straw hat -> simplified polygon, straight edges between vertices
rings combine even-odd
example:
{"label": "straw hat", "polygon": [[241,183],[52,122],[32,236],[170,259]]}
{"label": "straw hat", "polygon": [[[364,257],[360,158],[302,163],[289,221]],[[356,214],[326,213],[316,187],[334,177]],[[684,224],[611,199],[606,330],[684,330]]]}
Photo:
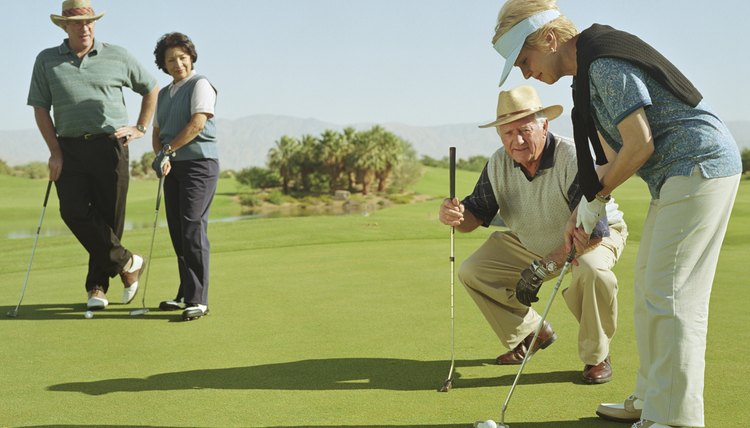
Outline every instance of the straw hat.
{"label": "straw hat", "polygon": [[90,0],[65,0],[62,4],[62,15],[57,15],[51,14],[50,17],[53,23],[63,29],[66,23],[70,21],[92,20],[94,21],[100,19],[105,13],[96,14],[90,4]]}
{"label": "straw hat", "polygon": [[533,87],[528,85],[523,85],[507,91],[501,91],[498,98],[497,113],[497,119],[484,125],[478,127],[483,128],[494,127],[512,122],[522,118],[542,111],[546,116],[548,120],[552,120],[560,116],[563,110],[562,105],[554,105],[546,107],[542,107],[541,101],[537,93]]}

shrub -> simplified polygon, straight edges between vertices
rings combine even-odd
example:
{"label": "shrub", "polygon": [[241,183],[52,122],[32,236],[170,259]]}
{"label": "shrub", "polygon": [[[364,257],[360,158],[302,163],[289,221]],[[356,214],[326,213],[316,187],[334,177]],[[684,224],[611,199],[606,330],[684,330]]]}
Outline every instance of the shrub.
{"label": "shrub", "polygon": [[262,202],[258,196],[252,193],[244,193],[239,195],[240,205],[248,207],[255,207],[260,206]]}
{"label": "shrub", "polygon": [[262,189],[278,187],[282,185],[281,178],[278,173],[262,167],[251,167],[240,170],[235,176],[236,180],[242,184],[249,185],[254,188]]}
{"label": "shrub", "polygon": [[11,175],[13,174],[13,170],[4,160],[0,159],[0,175]]}
{"label": "shrub", "polygon": [[394,194],[386,196],[388,197],[386,198],[393,203],[398,204],[408,204],[412,202],[412,195],[408,194]]}
{"label": "shrub", "polygon": [[748,171],[750,171],[750,148],[746,148],[741,151],[742,166],[742,172],[744,173]]}
{"label": "shrub", "polygon": [[26,164],[14,167],[14,175],[21,177],[28,178],[36,179],[47,178],[49,177],[49,172],[47,163],[43,162],[31,162]]}
{"label": "shrub", "polygon": [[284,198],[283,194],[279,191],[278,190],[274,190],[269,193],[267,197],[267,201],[275,205],[279,205],[283,202]]}

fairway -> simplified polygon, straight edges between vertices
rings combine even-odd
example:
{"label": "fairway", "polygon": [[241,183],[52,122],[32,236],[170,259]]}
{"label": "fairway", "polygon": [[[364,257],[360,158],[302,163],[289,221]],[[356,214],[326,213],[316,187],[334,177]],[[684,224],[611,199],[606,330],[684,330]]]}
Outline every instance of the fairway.
{"label": "fairway", "polygon": [[[447,170],[428,168],[416,191],[436,197],[431,201],[396,206],[362,215],[258,219],[227,222],[217,220],[241,214],[232,200],[235,182],[221,180],[208,233],[212,244],[210,315],[194,322],[181,322],[179,313],[154,310],[159,301],[174,297],[178,272],[163,213],[159,217],[146,301],[152,312],[137,318],[127,314],[141,303],[141,293],[131,305],[112,304],[89,320],[84,318],[86,254],[60,220],[53,188],[33,263],[27,291],[17,319],[3,316],[16,305],[26,272],[47,181],[1,177],[0,340],[2,344],[0,426],[39,427],[56,426],[229,427],[469,427],[474,420],[500,419],[501,406],[518,368],[490,364],[504,350],[456,278],[456,380],[450,393],[437,393],[450,367],[449,228],[437,222],[439,200],[447,194]],[[581,381],[582,364],[577,356],[577,324],[559,295],[548,317],[560,339],[536,355],[526,367],[507,412],[505,421],[513,428],[628,427],[599,420],[594,412],[600,401],[620,401],[631,393],[638,364],[632,322],[632,271],[649,196],[642,181],[633,178],[614,193],[631,231],[627,247],[615,270],[619,281],[619,328],[612,344],[613,382],[588,386]],[[750,181],[743,179],[722,252],[713,291],[709,324],[705,400],[707,427],[745,427],[750,411],[744,402],[750,370],[744,355],[749,339],[750,316],[744,305],[750,300],[746,268],[750,245]],[[157,182],[131,180],[124,246],[144,254],[149,247]],[[491,232],[483,228],[469,235],[456,234],[457,267]],[[457,171],[457,196],[470,193],[478,173]],[[554,283],[547,282],[535,308],[542,311]],[[119,301],[119,278],[112,279],[111,300]]]}

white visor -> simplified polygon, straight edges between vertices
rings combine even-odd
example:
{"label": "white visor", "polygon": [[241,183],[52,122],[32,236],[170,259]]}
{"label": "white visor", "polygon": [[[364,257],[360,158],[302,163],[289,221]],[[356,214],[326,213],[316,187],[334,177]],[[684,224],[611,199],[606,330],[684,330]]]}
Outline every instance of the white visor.
{"label": "white visor", "polygon": [[559,11],[550,9],[531,16],[521,21],[515,25],[498,39],[494,45],[495,50],[506,59],[499,85],[502,86],[514,65],[527,37],[548,23],[561,15]]}

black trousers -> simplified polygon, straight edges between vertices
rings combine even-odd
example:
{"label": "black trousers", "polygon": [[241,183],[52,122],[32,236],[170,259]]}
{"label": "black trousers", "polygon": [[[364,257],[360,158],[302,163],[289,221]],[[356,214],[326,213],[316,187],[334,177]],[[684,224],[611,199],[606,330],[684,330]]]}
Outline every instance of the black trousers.
{"label": "black trousers", "polygon": [[165,177],[164,186],[165,209],[172,244],[177,257],[180,280],[177,298],[183,298],[185,303],[208,305],[209,266],[210,246],[207,234],[209,211],[217,186],[219,174],[219,162],[215,159],[200,159],[171,162],[171,172]]}
{"label": "black trousers", "polygon": [[124,228],[126,198],[128,189],[129,173],[128,148],[103,133],[100,137],[88,139],[59,137],[63,158],[62,174],[55,183],[60,205],[60,214],[67,226],[89,254],[88,272],[85,283],[86,291],[100,285],[107,292],[109,285],[109,279],[120,273],[132,255],[120,242]]}

